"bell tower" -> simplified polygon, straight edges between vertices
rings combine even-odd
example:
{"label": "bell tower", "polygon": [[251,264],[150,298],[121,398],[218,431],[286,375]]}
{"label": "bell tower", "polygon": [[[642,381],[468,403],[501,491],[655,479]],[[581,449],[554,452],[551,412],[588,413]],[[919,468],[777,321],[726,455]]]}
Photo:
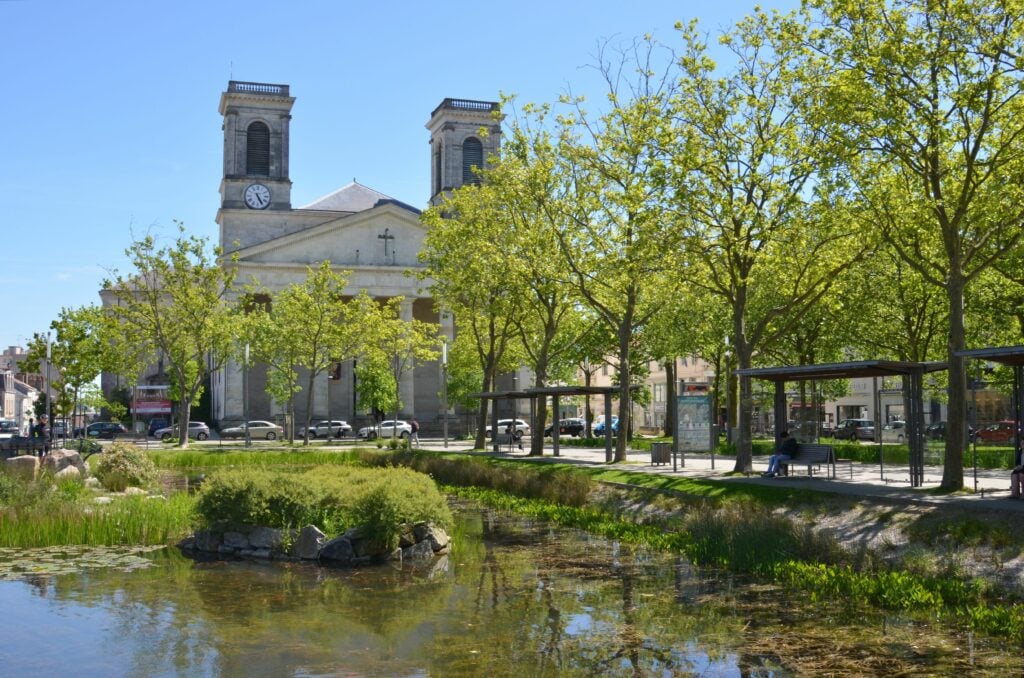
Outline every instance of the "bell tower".
{"label": "bell tower", "polygon": [[441,202],[445,193],[466,184],[477,182],[472,167],[483,167],[490,155],[497,154],[500,149],[501,133],[500,118],[496,117],[500,105],[495,102],[445,98],[432,113],[426,128],[430,131],[431,165],[431,204],[436,205]]}
{"label": "bell tower", "polygon": [[291,210],[289,168],[289,126],[294,98],[289,96],[289,85],[229,81],[227,89],[220,97],[219,112],[223,116],[224,148],[224,168],[220,189],[222,210]]}

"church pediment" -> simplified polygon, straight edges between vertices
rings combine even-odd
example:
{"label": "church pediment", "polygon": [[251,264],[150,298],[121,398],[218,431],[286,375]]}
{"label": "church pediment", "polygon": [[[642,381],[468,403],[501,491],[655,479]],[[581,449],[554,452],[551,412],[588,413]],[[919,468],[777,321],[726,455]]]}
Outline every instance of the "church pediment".
{"label": "church pediment", "polygon": [[237,252],[241,263],[261,263],[314,264],[327,260],[340,267],[375,266],[396,266],[406,268],[418,267],[417,254],[422,246],[425,230],[414,211],[397,202],[382,202],[373,208],[353,214],[332,218],[325,214],[328,220],[321,224],[242,249]]}

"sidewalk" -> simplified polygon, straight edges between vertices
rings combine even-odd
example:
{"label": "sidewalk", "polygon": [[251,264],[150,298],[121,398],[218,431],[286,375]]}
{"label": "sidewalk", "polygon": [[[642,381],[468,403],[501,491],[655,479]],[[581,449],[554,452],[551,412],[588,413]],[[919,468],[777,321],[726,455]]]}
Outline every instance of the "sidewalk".
{"label": "sidewalk", "polygon": [[[751,476],[728,475],[734,468],[735,458],[688,453],[683,460],[677,459],[675,471],[672,464],[652,466],[650,451],[627,450],[627,462],[606,464],[604,449],[560,446],[559,457],[553,457],[553,449],[549,443],[545,447],[543,460],[598,466],[677,477],[712,479],[722,482],[778,485],[902,503],[955,506],[969,509],[1008,511],[1024,514],[1024,500],[1016,501],[1009,498],[1009,470],[978,470],[976,480],[973,467],[964,468],[964,488],[974,494],[937,495],[932,492],[941,484],[942,467],[926,466],[923,487],[911,488],[908,466],[859,463],[842,463],[836,467],[837,479],[826,479],[826,467],[812,478],[802,475],[769,479],[759,476],[767,467],[767,458],[755,456]],[[447,452],[470,451],[473,443],[467,441],[449,441]],[[504,446],[498,456],[524,458],[528,453]],[[443,441],[431,439],[422,442],[424,449],[442,450]]]}

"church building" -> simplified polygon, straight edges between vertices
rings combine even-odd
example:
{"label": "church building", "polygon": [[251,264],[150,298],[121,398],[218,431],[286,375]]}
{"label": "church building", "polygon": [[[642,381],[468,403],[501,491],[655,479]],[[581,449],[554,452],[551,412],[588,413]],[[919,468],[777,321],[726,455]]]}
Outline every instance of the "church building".
{"label": "church building", "polygon": [[[401,296],[400,317],[438,324],[450,341],[453,336],[452,314],[439,311],[429,293],[429,281],[423,282],[407,272],[420,270],[417,256],[425,235],[419,209],[354,181],[304,206],[292,207],[289,144],[293,104],[288,85],[230,81],[220,98],[219,111],[223,118],[223,173],[216,221],[219,226],[219,243],[226,255],[237,255],[238,281],[257,280],[268,292],[271,305],[274,293],[306,279],[307,267],[316,267],[327,259],[336,271],[349,271],[349,291],[353,297],[361,291],[383,300]],[[437,204],[445,192],[475,180],[471,167],[483,165],[486,158],[499,150],[501,130],[493,116],[497,103],[446,98],[434,109],[426,126],[430,139],[431,202]],[[241,424],[248,410],[248,419],[281,419],[286,407],[273,401],[265,391],[267,368],[256,364],[246,374],[238,363],[229,363],[210,378],[211,423],[221,427]],[[355,428],[368,420],[369,413],[357,409],[353,364],[350,360],[332,373],[320,375],[315,385],[312,419],[346,419]],[[439,428],[444,409],[440,397],[440,364],[434,362],[417,366],[400,384],[401,418],[416,417],[425,429]],[[305,396],[296,396],[296,423],[305,421]],[[141,384],[153,383],[152,374],[139,380]]]}
{"label": "church building", "polygon": [[[292,207],[289,171],[289,130],[294,99],[285,85],[231,81],[220,99],[219,112],[223,116],[224,162],[217,216],[220,244],[226,254],[238,255],[238,280],[257,280],[271,293],[304,280],[308,269],[328,259],[337,271],[350,271],[349,288],[353,296],[362,290],[383,300],[401,296],[400,317],[438,324],[450,341],[454,333],[451,313],[438,312],[428,287],[406,272],[419,270],[417,255],[426,235],[417,208],[353,181],[328,195],[300,207]],[[438,201],[444,193],[474,179],[471,167],[482,166],[489,154],[498,152],[501,135],[500,125],[492,118],[498,104],[447,98],[434,110],[429,120],[432,203]],[[415,416],[426,427],[443,415],[438,362],[417,366],[399,385],[404,418]],[[315,386],[313,419],[342,418],[356,426],[364,414],[357,410],[352,361],[330,375],[320,375]],[[212,379],[212,418],[222,425],[244,420],[243,374],[239,365],[230,364]],[[248,418],[272,418],[284,412],[265,392],[266,369],[258,366],[248,374]],[[298,397],[296,407],[304,406],[304,398]],[[299,422],[306,412],[296,411]]]}

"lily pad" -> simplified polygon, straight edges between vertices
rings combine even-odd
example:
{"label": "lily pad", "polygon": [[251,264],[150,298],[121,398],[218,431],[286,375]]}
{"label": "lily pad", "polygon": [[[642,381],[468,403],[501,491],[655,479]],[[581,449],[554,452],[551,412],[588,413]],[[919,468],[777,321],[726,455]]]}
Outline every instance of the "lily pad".
{"label": "lily pad", "polygon": [[16,580],[43,574],[48,575],[73,574],[91,569],[108,568],[126,572],[152,567],[153,561],[145,555],[165,546],[62,546],[28,549],[0,548],[0,580]]}

